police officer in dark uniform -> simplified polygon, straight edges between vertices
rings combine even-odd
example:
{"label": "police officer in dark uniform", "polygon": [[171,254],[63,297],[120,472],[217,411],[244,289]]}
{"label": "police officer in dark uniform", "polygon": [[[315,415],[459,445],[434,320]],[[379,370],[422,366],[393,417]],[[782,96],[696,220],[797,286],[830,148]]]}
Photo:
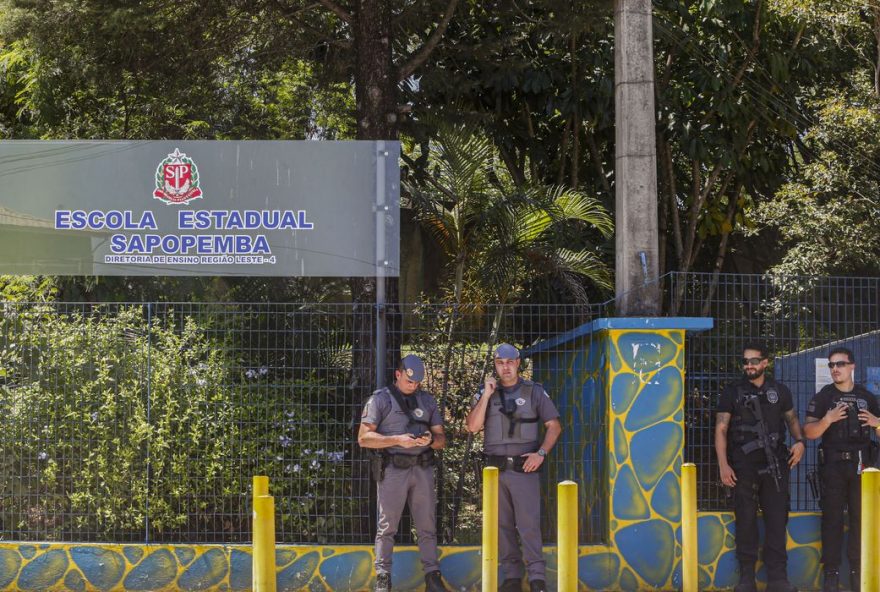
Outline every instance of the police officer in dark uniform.
{"label": "police officer in dark uniform", "polygon": [[[539,470],[561,433],[559,414],[551,400],[540,384],[519,377],[520,352],[510,344],[501,344],[495,349],[494,362],[497,379],[489,375],[466,420],[467,429],[475,434],[485,427],[484,444],[484,457],[487,465],[499,467],[499,556],[503,580],[500,592],[520,592],[525,560],[531,592],[546,592],[546,569],[543,553],[541,531],[541,510]],[[539,439],[539,423],[546,428],[543,440]],[[522,543],[521,551],[517,538],[517,532]]]}
{"label": "police officer in dark uniform", "polygon": [[[765,375],[769,361],[766,345],[759,343],[751,343],[744,346],[742,363],[745,377],[723,389],[717,412],[715,436],[715,444],[722,484],[734,488],[736,531],[736,553],[740,569],[740,579],[735,592],[756,592],[755,568],[758,557],[758,532],[757,513],[760,504],[765,524],[765,536],[763,556],[768,578],[767,592],[796,592],[797,588],[787,581],[786,528],[789,510],[789,471],[802,459],[805,449],[797,414],[794,409],[791,392],[785,385]],[[785,425],[794,440],[791,450],[785,447]]]}
{"label": "police officer in dark uniform", "polygon": [[391,570],[394,539],[404,507],[407,503],[416,528],[421,562],[425,574],[426,592],[447,592],[440,575],[436,534],[436,495],[434,483],[434,450],[442,449],[446,442],[441,416],[434,396],[418,388],[425,375],[425,368],[421,359],[413,354],[402,359],[396,371],[394,384],[373,393],[364,408],[358,436],[359,446],[372,449],[371,468],[377,481],[378,522],[375,547],[376,584],[374,592],[388,592],[392,589]]}
{"label": "police officer in dark uniform", "polygon": [[844,521],[844,508],[848,508],[849,532],[847,551],[850,567],[850,588],[859,590],[860,574],[861,476],[862,468],[873,465],[875,448],[872,442],[872,435],[880,424],[880,410],[875,396],[865,388],[853,382],[855,363],[853,353],[847,348],[834,348],[829,354],[829,366],[833,383],[824,387],[812,399],[807,410],[804,428],[808,439],[822,438],[819,451],[820,477],[822,488],[822,517],[821,528],[824,575],[823,591],[838,591]]}

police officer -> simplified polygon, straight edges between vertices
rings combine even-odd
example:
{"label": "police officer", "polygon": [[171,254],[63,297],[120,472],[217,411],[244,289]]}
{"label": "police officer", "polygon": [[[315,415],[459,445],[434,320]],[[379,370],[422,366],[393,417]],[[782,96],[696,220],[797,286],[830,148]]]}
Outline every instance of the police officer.
{"label": "police officer", "polygon": [[407,355],[401,361],[395,372],[395,384],[372,393],[364,408],[357,441],[361,447],[373,450],[371,463],[374,476],[378,482],[378,522],[375,547],[376,586],[374,592],[389,592],[392,586],[391,573],[394,539],[405,504],[408,504],[416,528],[420,557],[424,572],[427,592],[447,592],[440,575],[436,534],[436,494],[434,484],[434,450],[442,449],[446,442],[441,416],[434,396],[418,388],[426,373],[422,359],[414,355]]}
{"label": "police officer", "polygon": [[[765,526],[763,557],[767,572],[768,592],[796,592],[797,588],[787,581],[786,528],[789,510],[789,472],[802,458],[805,447],[797,414],[794,409],[791,392],[785,385],[765,375],[768,364],[768,350],[763,343],[749,343],[744,347],[742,363],[744,377],[726,387],[722,393],[716,416],[715,444],[722,484],[734,488],[736,531],[736,553],[740,569],[740,580],[734,592],[756,592],[755,567],[758,557],[758,532],[757,515],[759,504],[762,510]],[[791,450],[785,447],[785,425],[794,440]]]}
{"label": "police officer", "polygon": [[[523,558],[530,583],[530,592],[546,592],[546,568],[542,550],[540,484],[538,472],[561,433],[559,414],[551,400],[540,384],[525,380],[519,376],[520,352],[510,344],[500,344],[494,353],[494,365],[497,379],[489,375],[466,420],[467,430],[475,434],[485,427],[484,444],[484,456],[486,465],[500,468],[498,517],[499,527],[499,555],[503,580],[500,592],[520,592],[523,574]],[[539,423],[546,428],[543,440],[539,440]],[[522,542],[522,551],[517,540],[517,531]]]}
{"label": "police officer", "polygon": [[880,425],[878,404],[875,396],[862,386],[853,383],[855,364],[853,352],[843,347],[831,350],[828,363],[833,383],[826,386],[813,397],[807,410],[804,428],[808,439],[822,438],[819,451],[820,477],[822,488],[822,515],[821,528],[824,575],[823,591],[838,591],[843,531],[843,513],[846,506],[849,518],[849,533],[847,551],[850,567],[850,587],[857,590],[859,586],[861,501],[860,475],[863,467],[873,464],[873,448],[871,435]]}

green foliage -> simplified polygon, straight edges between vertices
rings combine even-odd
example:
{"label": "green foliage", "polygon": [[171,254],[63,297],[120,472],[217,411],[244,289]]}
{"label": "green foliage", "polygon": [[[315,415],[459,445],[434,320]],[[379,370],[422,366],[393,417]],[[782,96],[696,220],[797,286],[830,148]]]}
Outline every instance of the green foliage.
{"label": "green foliage", "polygon": [[583,301],[582,281],[588,281],[602,288],[610,288],[610,272],[591,238],[608,237],[612,231],[612,220],[599,201],[580,192],[542,185],[528,177],[523,185],[517,184],[505,165],[501,163],[496,149],[487,138],[474,135],[463,125],[441,129],[436,141],[431,143],[427,155],[426,176],[418,182],[411,179],[406,185],[419,218],[435,239],[449,261],[449,282],[454,300],[512,302],[521,297],[528,284],[555,277]]}
{"label": "green foliage", "polygon": [[837,275],[845,273],[876,273],[880,268],[880,232],[875,221],[880,215],[880,170],[877,166],[880,152],[880,100],[866,89],[858,95],[841,93],[817,102],[817,124],[803,137],[811,158],[801,166],[796,176],[779,190],[774,200],[764,204],[760,211],[761,221],[775,229],[787,248],[774,270],[780,274],[823,275]]}
{"label": "green foliage", "polygon": [[56,278],[44,276],[24,276],[0,275],[0,301],[9,302],[41,302],[54,300],[58,292]]}
{"label": "green foliage", "polygon": [[[3,0],[0,5],[0,112],[12,116],[6,133],[15,137],[130,139],[171,137],[189,139],[284,139],[352,137],[353,96],[350,85],[319,80],[315,65],[281,49],[275,17],[258,2],[245,6],[224,2],[148,2],[121,4],[104,0],[67,3]],[[298,39],[295,27],[286,32]]]}
{"label": "green foliage", "polygon": [[249,535],[248,485],[253,474],[270,475],[274,495],[288,503],[279,507],[279,530],[298,533],[302,541],[315,540],[346,527],[336,515],[350,515],[351,496],[338,488],[348,481],[342,451],[308,450],[309,442],[338,441],[345,424],[308,405],[310,401],[327,399],[327,389],[317,379],[279,381],[266,370],[244,370],[223,341],[224,331],[207,331],[219,321],[202,321],[172,312],[147,323],[141,307],[62,313],[50,306],[7,306],[0,329],[7,336],[0,357],[4,380],[1,392],[3,464],[0,468],[0,517],[4,530],[42,533],[46,539],[142,540],[147,520],[151,540],[246,540]]}

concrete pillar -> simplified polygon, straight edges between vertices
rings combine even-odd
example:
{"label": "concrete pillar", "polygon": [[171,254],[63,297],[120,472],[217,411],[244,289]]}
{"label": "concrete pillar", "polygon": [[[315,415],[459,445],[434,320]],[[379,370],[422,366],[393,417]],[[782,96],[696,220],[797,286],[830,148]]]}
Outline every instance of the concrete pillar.
{"label": "concrete pillar", "polygon": [[615,162],[616,236],[616,286],[617,312],[619,316],[658,316],[661,312],[660,288],[657,282],[658,272],[657,162],[656,156],[653,45],[651,0],[615,0],[615,113],[616,136]]}

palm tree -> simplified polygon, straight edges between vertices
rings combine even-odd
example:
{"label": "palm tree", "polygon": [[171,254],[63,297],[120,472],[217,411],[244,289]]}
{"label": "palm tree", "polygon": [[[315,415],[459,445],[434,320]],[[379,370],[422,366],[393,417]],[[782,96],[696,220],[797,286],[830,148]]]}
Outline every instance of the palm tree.
{"label": "palm tree", "polygon": [[519,297],[526,282],[541,278],[561,280],[577,300],[585,300],[584,281],[609,290],[612,285],[610,269],[599,256],[597,248],[585,240],[575,241],[576,247],[567,246],[575,235],[582,238],[586,231],[596,231],[606,239],[614,232],[611,217],[598,200],[581,192],[558,186],[543,185],[527,178],[525,186],[517,186],[489,139],[473,134],[462,126],[443,128],[428,150],[426,174],[404,184],[419,220],[428,230],[449,259],[452,299],[457,304],[467,301],[491,300],[503,304],[514,301]]}

